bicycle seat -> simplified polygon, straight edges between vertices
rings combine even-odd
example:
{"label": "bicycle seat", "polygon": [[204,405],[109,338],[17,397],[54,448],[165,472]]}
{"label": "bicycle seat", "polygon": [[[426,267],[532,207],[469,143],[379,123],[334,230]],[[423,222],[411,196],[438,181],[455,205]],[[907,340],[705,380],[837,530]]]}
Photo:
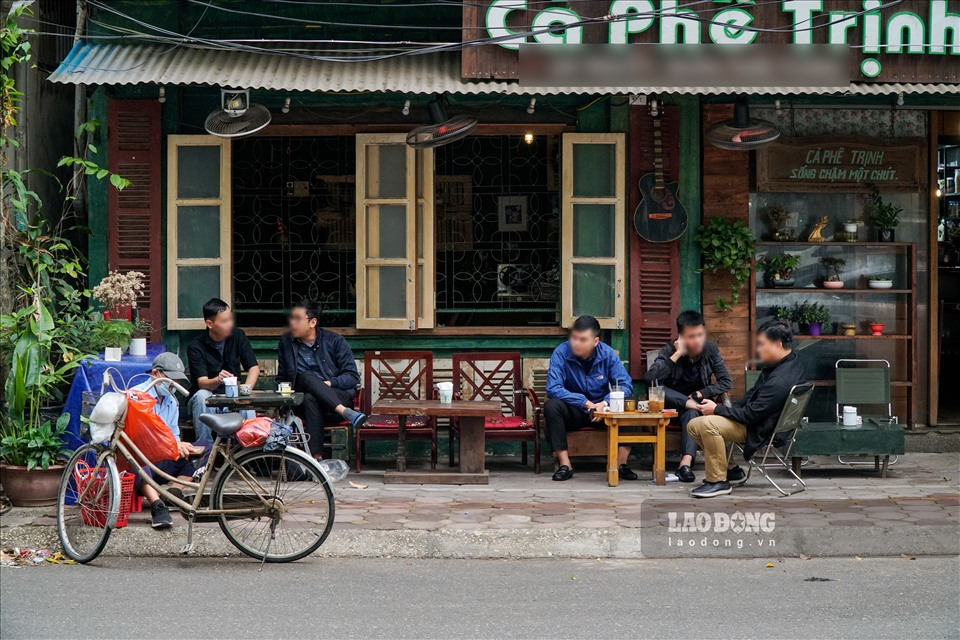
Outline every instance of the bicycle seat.
{"label": "bicycle seat", "polygon": [[200,416],[200,421],[218,435],[225,437],[235,434],[241,427],[243,423],[243,416],[239,413],[225,413],[221,414],[205,413]]}

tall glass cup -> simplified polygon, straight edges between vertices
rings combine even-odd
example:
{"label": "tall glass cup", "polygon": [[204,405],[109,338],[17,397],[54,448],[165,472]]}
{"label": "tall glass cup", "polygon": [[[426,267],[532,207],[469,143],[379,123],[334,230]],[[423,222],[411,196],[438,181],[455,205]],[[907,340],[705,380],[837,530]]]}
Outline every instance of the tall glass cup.
{"label": "tall glass cup", "polygon": [[650,387],[648,392],[649,396],[649,411],[655,413],[664,411],[665,393],[665,388],[661,386],[657,387]]}

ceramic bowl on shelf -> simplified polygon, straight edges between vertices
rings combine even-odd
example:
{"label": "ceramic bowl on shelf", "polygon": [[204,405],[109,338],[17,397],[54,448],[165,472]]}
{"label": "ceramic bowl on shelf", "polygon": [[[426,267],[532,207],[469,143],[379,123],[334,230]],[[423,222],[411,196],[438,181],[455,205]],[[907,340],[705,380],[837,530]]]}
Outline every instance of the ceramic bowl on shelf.
{"label": "ceramic bowl on shelf", "polygon": [[883,331],[885,326],[884,323],[880,323],[870,322],[869,326],[872,335],[877,336],[883,335]]}
{"label": "ceramic bowl on shelf", "polygon": [[823,287],[829,289],[839,289],[844,287],[844,282],[841,280],[823,280]]}
{"label": "ceramic bowl on shelf", "polygon": [[889,289],[893,288],[893,283],[892,279],[873,279],[869,281],[869,287],[873,289]]}

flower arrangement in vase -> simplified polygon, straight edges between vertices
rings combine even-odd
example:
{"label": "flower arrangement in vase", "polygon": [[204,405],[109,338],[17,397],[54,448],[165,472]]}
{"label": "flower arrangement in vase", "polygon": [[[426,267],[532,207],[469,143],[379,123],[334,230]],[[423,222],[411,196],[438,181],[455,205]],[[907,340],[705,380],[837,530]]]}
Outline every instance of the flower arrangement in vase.
{"label": "flower arrangement in vase", "polygon": [[132,309],[136,307],[138,297],[143,291],[145,287],[145,276],[142,272],[134,271],[123,273],[112,271],[92,289],[92,295],[104,305],[104,319],[109,320],[132,320]]}
{"label": "flower arrangement in vase", "polygon": [[846,263],[844,258],[832,256],[825,256],[820,258],[820,263],[824,268],[826,272],[826,276],[823,281],[823,287],[830,289],[838,289],[844,287],[844,283],[841,277],[842,271]]}

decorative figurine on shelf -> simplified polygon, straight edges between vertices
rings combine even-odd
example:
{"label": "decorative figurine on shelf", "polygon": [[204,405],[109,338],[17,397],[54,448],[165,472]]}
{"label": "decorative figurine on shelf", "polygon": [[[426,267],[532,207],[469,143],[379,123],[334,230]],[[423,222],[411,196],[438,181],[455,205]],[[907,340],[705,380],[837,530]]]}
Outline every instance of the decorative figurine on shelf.
{"label": "decorative figurine on shelf", "polygon": [[807,239],[808,242],[817,243],[826,241],[822,234],[823,229],[827,226],[829,219],[827,216],[821,216],[817,222],[816,222],[812,231],[809,235]]}

